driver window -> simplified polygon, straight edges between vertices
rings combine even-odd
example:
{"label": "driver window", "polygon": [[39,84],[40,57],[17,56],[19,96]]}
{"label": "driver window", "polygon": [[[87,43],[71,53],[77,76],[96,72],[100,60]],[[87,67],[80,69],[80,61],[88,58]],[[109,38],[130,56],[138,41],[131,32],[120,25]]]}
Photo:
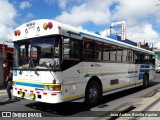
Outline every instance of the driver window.
{"label": "driver window", "polygon": [[20,48],[19,52],[20,51],[19,53],[20,59],[19,63],[20,61],[20,65],[26,64],[28,61],[28,49],[27,51],[28,47],[27,45],[21,45]]}
{"label": "driver window", "polygon": [[81,43],[80,45],[80,40],[78,40],[66,38],[65,40],[64,38],[63,47],[63,55],[64,59],[80,59],[80,47]]}

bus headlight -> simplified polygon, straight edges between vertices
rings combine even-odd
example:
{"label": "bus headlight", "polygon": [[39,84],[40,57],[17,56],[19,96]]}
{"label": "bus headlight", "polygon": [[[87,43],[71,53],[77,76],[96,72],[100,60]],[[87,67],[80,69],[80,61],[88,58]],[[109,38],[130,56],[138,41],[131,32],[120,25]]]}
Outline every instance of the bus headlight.
{"label": "bus headlight", "polygon": [[48,86],[48,90],[51,91],[53,91],[53,86]]}
{"label": "bus headlight", "polygon": [[44,86],[44,90],[48,90],[48,86]]}

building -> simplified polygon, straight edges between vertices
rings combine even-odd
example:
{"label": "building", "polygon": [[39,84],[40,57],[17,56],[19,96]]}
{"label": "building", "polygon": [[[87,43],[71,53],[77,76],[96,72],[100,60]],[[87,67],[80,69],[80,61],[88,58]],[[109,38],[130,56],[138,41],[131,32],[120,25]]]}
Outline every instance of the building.
{"label": "building", "polygon": [[[14,49],[10,47],[9,47],[6,45],[0,44],[0,87],[6,86],[7,82],[6,84],[6,81],[5,81],[9,71],[10,66],[11,67],[13,67],[13,57]],[[4,68],[3,69],[3,64],[6,63],[6,67]],[[4,50],[3,48],[4,46]]]}

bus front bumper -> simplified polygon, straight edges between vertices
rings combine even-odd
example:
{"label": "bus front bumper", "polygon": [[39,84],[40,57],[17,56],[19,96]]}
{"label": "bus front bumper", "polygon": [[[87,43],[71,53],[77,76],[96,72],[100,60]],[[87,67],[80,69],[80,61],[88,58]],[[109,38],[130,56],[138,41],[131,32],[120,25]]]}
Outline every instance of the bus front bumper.
{"label": "bus front bumper", "polygon": [[13,96],[19,97],[22,98],[36,101],[48,103],[58,103],[63,102],[61,98],[62,98],[62,95],[60,91],[48,91],[42,90],[28,89],[21,86],[13,86]]}

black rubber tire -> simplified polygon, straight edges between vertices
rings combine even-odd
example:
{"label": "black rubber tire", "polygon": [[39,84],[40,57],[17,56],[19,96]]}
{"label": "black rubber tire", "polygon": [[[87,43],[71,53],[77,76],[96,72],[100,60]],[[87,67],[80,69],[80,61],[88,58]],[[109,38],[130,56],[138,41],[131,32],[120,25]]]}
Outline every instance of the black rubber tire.
{"label": "black rubber tire", "polygon": [[144,88],[148,88],[149,84],[149,76],[146,74],[144,74],[143,81],[143,86]]}
{"label": "black rubber tire", "polygon": [[87,86],[86,88],[85,97],[85,103],[87,107],[92,107],[98,104],[102,97],[102,91],[100,85],[99,86],[98,82],[94,81],[90,81]]}

